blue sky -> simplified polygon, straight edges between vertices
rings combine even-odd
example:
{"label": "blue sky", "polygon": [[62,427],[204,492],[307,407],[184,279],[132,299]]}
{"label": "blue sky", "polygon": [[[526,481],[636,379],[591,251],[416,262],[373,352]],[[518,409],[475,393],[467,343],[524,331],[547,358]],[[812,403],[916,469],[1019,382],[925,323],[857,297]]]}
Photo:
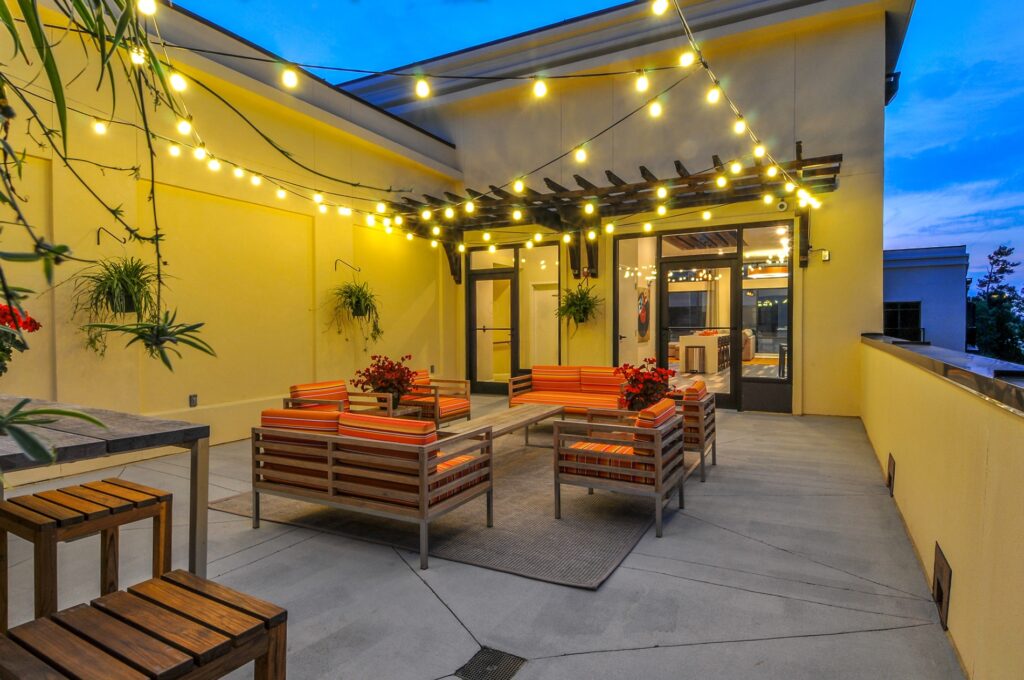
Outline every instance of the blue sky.
{"label": "blue sky", "polygon": [[[1024,52],[1024,3],[1020,0],[985,0],[967,4],[945,0],[918,0],[900,65],[903,74],[900,94],[887,111],[886,248],[963,244],[970,248],[974,279],[984,270],[985,256],[1001,243],[1016,245],[1024,260]],[[269,0],[181,0],[177,3],[293,61],[386,69],[619,4],[613,0],[301,0],[283,3]],[[324,74],[330,81],[346,80],[345,76]],[[1016,283],[1024,286],[1024,271],[1020,271]],[[743,93],[731,93],[742,103]]]}

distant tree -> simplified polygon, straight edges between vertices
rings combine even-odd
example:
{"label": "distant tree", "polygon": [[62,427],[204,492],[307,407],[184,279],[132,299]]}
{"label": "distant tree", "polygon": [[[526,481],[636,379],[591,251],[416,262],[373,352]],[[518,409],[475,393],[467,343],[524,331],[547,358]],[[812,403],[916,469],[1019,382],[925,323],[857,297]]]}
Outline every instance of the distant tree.
{"label": "distant tree", "polygon": [[1022,263],[1011,260],[1015,251],[1013,247],[1003,245],[998,247],[988,258],[989,265],[987,273],[979,280],[979,293],[975,299],[976,310],[977,344],[980,354],[1012,362],[1024,363],[1024,289],[1019,291],[1006,281]]}

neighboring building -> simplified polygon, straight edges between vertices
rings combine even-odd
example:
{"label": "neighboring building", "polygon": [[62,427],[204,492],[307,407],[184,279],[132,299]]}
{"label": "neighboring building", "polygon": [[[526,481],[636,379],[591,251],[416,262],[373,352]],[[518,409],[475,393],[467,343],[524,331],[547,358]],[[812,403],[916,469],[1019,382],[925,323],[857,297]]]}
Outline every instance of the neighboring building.
{"label": "neighboring building", "polygon": [[888,335],[912,341],[921,341],[945,348],[964,351],[967,343],[967,278],[969,259],[966,246],[944,246],[939,247],[890,250],[884,251],[884,305],[885,311],[884,332]]}

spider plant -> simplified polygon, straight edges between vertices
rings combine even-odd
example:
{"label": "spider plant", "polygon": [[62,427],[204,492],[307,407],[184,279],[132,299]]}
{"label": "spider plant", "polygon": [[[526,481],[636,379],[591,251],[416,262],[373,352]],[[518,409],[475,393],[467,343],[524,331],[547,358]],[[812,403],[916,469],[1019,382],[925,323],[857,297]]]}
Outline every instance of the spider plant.
{"label": "spider plant", "polygon": [[141,342],[149,355],[154,358],[159,358],[168,369],[174,371],[170,358],[170,352],[180,358],[182,354],[177,347],[188,347],[212,356],[217,355],[211,346],[199,337],[199,331],[205,323],[183,324],[176,323],[176,312],[164,312],[162,316],[157,316],[152,320],[129,324],[101,323],[87,324],[86,329],[95,329],[104,333],[115,332],[131,336],[125,347]]}
{"label": "spider plant", "polygon": [[380,325],[380,316],[379,303],[375,294],[366,282],[352,281],[337,287],[331,293],[333,302],[332,317],[332,324],[336,326],[339,332],[343,332],[347,326],[354,325],[359,328],[366,344],[378,341],[383,335],[383,331]]}
{"label": "spider plant", "polygon": [[588,322],[596,317],[598,307],[603,303],[602,299],[593,293],[594,286],[587,286],[585,280],[575,289],[566,288],[560,301],[559,306],[556,312],[558,317],[572,322],[577,330],[580,324]]}
{"label": "spider plant", "polygon": [[83,327],[87,334],[87,346],[103,356],[106,349],[106,332],[100,327],[114,322],[120,317],[133,314],[138,323],[148,320],[156,312],[156,290],[159,285],[156,268],[135,257],[122,257],[103,260],[86,269],[76,277],[73,303],[75,316],[84,315],[88,322]]}

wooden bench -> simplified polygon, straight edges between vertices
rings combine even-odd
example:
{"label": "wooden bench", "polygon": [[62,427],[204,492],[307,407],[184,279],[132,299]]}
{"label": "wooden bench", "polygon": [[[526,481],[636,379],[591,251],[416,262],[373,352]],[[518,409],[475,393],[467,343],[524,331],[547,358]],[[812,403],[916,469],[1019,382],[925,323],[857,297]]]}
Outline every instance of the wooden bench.
{"label": "wooden bench", "polygon": [[57,610],[57,544],[99,533],[101,537],[100,572],[100,592],[104,595],[118,590],[119,526],[152,517],[154,524],[153,559],[153,576],[157,577],[171,570],[172,530],[172,493],[111,477],[101,481],[23,496],[0,502],[0,633],[6,630],[8,625],[7,532],[34,543],[35,618],[48,616]]}
{"label": "wooden bench", "polygon": [[254,660],[256,680],[280,680],[286,677],[286,610],[184,571],[174,571],[136,586],[98,598],[89,605],[79,605],[16,627],[0,638],[0,678],[107,680],[163,680],[220,678]]}

